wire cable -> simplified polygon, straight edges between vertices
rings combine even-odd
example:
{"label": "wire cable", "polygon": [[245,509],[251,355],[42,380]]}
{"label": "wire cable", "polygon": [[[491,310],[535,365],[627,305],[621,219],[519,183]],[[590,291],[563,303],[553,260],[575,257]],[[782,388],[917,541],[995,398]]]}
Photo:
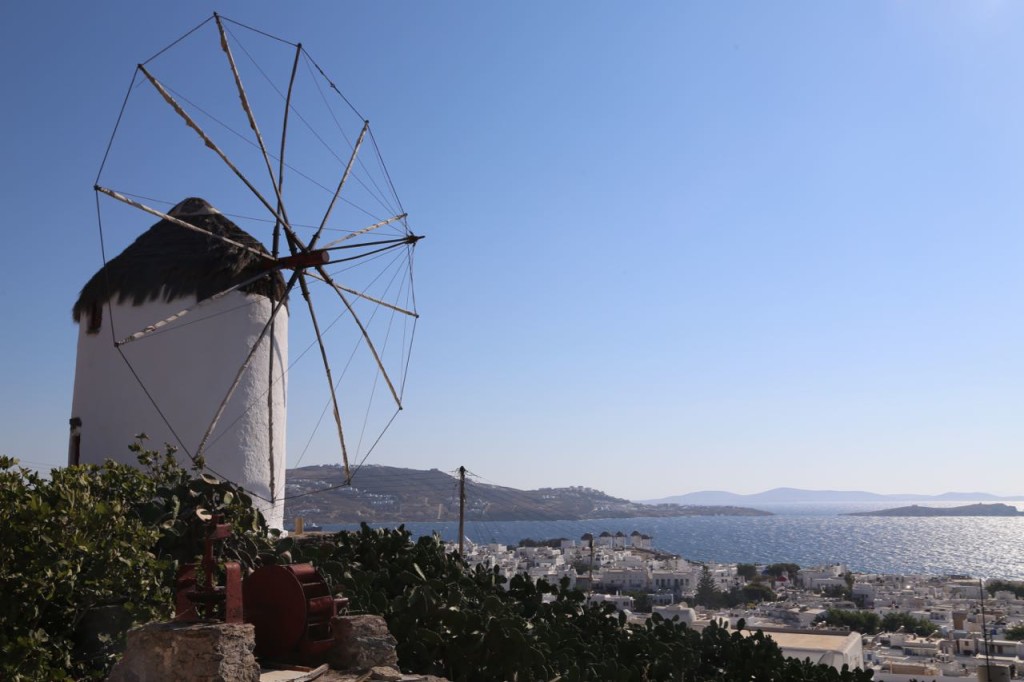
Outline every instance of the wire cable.
{"label": "wire cable", "polygon": [[143,65],[148,64],[178,44],[187,38],[202,27],[214,19],[214,15],[211,16],[177,39],[146,60],[142,62]]}
{"label": "wire cable", "polygon": [[247,25],[222,15],[220,15],[221,19],[253,32],[296,48],[300,45],[279,37]]}
{"label": "wire cable", "polygon": [[95,180],[94,185],[98,185],[109,156],[111,150],[117,133],[121,124],[129,99],[136,83],[139,71],[137,67],[133,71],[132,79],[124,98],[113,129],[109,139]]}

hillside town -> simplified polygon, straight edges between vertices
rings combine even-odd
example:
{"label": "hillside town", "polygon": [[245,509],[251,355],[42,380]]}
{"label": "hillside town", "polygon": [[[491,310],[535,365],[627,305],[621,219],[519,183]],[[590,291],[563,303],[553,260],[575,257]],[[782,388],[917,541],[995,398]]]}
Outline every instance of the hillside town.
{"label": "hillside town", "polygon": [[[619,532],[539,542],[525,541],[518,547],[496,544],[468,544],[463,551],[471,565],[481,564],[509,578],[518,573],[553,583],[564,582],[587,593],[592,602],[608,602],[638,623],[656,615],[668,619],[678,619],[699,630],[714,620],[749,631],[762,630],[777,642],[787,656],[827,664],[841,670],[843,665],[875,670],[874,679],[886,682],[921,682],[951,678],[986,681],[1024,679],[1024,643],[1007,635],[1024,629],[1024,601],[1020,591],[983,589],[982,581],[966,576],[887,575],[852,573],[842,563],[810,567],[756,565],[751,572],[741,564],[698,563],[655,550],[651,536],[635,531],[629,535]],[[930,634],[914,633],[910,626],[869,633],[830,624],[830,614],[852,614],[891,623],[893,613],[907,623],[924,623]],[[718,608],[699,605],[698,591],[712,587],[717,594],[740,593],[754,584],[775,598]]]}

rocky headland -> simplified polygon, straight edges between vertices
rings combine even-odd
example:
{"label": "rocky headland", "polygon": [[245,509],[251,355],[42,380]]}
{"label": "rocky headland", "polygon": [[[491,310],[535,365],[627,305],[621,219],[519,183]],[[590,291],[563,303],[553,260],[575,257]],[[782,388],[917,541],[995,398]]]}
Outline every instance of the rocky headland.
{"label": "rocky headland", "polygon": [[844,514],[848,516],[914,517],[953,517],[976,516],[995,516],[999,517],[1016,516],[1024,516],[1024,512],[1018,510],[1015,506],[1002,503],[978,503],[954,507],[929,507],[913,505],[873,511],[857,512]]}

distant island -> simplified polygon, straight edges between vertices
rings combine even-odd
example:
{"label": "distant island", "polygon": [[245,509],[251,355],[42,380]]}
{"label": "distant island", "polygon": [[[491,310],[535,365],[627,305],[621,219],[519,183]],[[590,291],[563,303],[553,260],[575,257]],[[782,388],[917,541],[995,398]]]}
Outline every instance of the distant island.
{"label": "distant island", "polygon": [[1000,517],[1015,516],[1024,516],[1024,512],[1011,505],[1000,503],[987,504],[980,503],[953,507],[926,507],[915,505],[872,511],[848,513],[843,515],[850,516],[912,517],[952,517],[975,516],[996,516]]}
{"label": "distant island", "polygon": [[948,492],[938,495],[906,494],[881,494],[864,491],[811,490],[783,487],[753,494],[739,494],[723,491],[701,491],[652,500],[641,500],[647,504],[657,504],[661,503],[713,505],[722,504],[742,506],[772,504],[823,503],[904,502],[940,501],[945,502],[1013,501],[1024,499],[1024,495],[1016,496],[998,496],[981,492]]}
{"label": "distant island", "polygon": [[[298,515],[315,524],[340,524],[366,522],[404,522],[457,521],[459,513],[458,479],[451,474],[434,469],[428,471],[375,465],[362,466],[355,474],[351,486],[345,485],[343,470],[339,465],[322,465],[289,469],[286,473],[285,525],[290,527]],[[524,490],[488,484],[469,478],[466,485],[465,517],[467,521],[497,521],[572,520],[647,517],[718,516],[770,516],[770,512],[733,505],[646,504],[613,497],[601,491],[581,486]]]}

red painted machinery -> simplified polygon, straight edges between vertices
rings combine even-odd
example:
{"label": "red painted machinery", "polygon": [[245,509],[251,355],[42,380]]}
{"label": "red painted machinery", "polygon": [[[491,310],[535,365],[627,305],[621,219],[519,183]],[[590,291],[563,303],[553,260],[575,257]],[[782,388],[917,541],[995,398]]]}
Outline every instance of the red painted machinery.
{"label": "red painted machinery", "polygon": [[332,622],[339,608],[347,607],[347,599],[332,596],[321,575],[311,564],[267,565],[256,570],[245,580],[243,588],[245,621],[255,625],[256,654],[269,658],[281,658],[293,653],[305,658],[326,651],[335,645]]}
{"label": "red painted machinery", "polygon": [[[225,584],[221,586],[214,585],[214,575],[218,566],[213,554],[213,543],[231,536],[231,525],[222,523],[222,516],[215,516],[209,523],[210,528],[204,543],[204,554],[202,560],[196,564],[182,565],[178,571],[176,583],[176,611],[175,620],[189,622],[204,620],[222,620],[228,623],[241,623],[243,619],[241,568],[237,562],[224,562]],[[200,570],[203,575],[201,581],[197,580],[197,574]]]}
{"label": "red painted machinery", "polygon": [[190,622],[205,620],[221,620],[228,623],[252,623],[255,630],[255,654],[268,659],[308,658],[329,650],[335,643],[332,622],[340,608],[347,608],[348,599],[333,596],[320,573],[310,564],[271,565],[258,568],[242,582],[240,566],[237,562],[224,562],[225,586],[214,585],[217,563],[213,555],[213,544],[230,536],[231,527],[218,516],[210,521],[202,559],[199,563],[182,566],[178,571],[175,620]]}

